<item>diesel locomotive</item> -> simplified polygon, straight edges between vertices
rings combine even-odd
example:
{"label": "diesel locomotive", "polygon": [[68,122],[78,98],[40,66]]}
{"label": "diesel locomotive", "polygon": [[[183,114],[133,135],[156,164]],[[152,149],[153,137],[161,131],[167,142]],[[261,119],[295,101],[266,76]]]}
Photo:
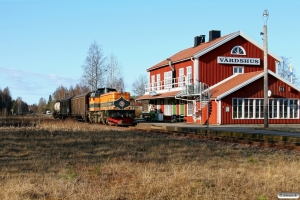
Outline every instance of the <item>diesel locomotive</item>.
{"label": "diesel locomotive", "polygon": [[130,92],[119,92],[115,89],[111,88],[99,88],[97,90],[83,94],[71,97],[66,98],[59,101],[54,104],[54,108],[53,117],[63,119],[68,117],[72,117],[82,121],[94,123],[98,123],[112,125],[116,125],[127,126],[132,125],[134,120],[135,114],[135,110],[131,110],[130,103]]}

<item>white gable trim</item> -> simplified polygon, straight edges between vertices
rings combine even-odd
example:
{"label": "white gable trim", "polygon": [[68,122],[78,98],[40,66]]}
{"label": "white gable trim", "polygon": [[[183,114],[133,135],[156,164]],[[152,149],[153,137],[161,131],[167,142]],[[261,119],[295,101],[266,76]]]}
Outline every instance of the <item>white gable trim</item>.
{"label": "white gable trim", "polygon": [[[241,31],[237,31],[229,35],[225,38],[201,51],[195,54],[194,55],[195,58],[197,58],[211,51],[216,48],[233,39],[237,37],[237,36],[241,36],[259,48],[263,51],[263,49],[262,45],[261,45],[251,38]],[[281,58],[269,51],[268,50],[268,54],[273,57],[277,60],[281,62],[282,62],[282,58]]]}
{"label": "white gable trim", "polygon": [[278,79],[290,86],[295,89],[299,91],[300,91],[300,88],[299,87],[284,79],[277,74],[269,70],[268,69],[268,73]]}
{"label": "white gable trim", "polygon": [[[264,76],[264,72],[261,73],[250,79],[235,87],[216,97],[217,100],[220,100],[226,96],[238,90],[247,85]],[[296,85],[292,84],[286,80],[281,77],[270,70],[268,70],[268,74],[269,74],[280,80],[290,86],[299,91],[300,91],[300,87],[299,89]],[[211,89],[217,86],[218,85],[220,85],[220,83],[218,83],[213,86],[209,88]],[[228,78],[232,78],[234,76],[232,76]],[[228,80],[230,79],[226,79],[224,80]],[[226,81],[221,81],[224,82]]]}
{"label": "white gable trim", "polygon": [[238,85],[230,90],[229,90],[222,94],[216,97],[217,100],[219,100],[228,95],[238,90],[247,85],[260,78],[263,77],[264,73],[263,72],[250,79],[246,81],[239,85]]}

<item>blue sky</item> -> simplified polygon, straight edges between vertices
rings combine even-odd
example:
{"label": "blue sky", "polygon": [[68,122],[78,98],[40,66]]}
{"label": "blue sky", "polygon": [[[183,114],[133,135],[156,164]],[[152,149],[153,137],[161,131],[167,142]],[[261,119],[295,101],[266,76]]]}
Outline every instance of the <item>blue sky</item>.
{"label": "blue sky", "polygon": [[100,0],[96,1],[88,0],[84,1],[74,0],[0,0],[0,88],[9,87],[13,98],[20,97],[29,104],[38,103],[41,97],[46,99],[61,85],[68,87],[80,82],[83,71],[81,67],[86,57],[89,46],[94,40],[100,45],[105,55],[109,56],[112,52],[122,64],[126,91],[131,91],[133,81],[140,75],[146,75],[146,69],[183,49],[193,46],[194,37],[198,35],[206,35],[206,39],[210,30],[221,30],[221,36],[240,30],[259,43],[263,44],[262,38],[263,24],[262,14],[265,9],[269,10],[268,29],[268,49],[274,54],[292,59],[294,72],[300,78],[300,64],[299,51],[300,15],[299,11],[300,5],[300,0],[255,0],[249,1],[233,0],[229,1],[219,0],[189,0],[185,1],[173,0],[147,0],[143,1],[133,0]]}

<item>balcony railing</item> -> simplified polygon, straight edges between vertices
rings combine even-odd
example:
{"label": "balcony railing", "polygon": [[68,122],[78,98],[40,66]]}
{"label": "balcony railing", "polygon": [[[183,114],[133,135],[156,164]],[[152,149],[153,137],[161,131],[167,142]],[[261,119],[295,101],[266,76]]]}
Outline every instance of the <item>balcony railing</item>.
{"label": "balcony railing", "polygon": [[146,84],[145,91],[147,93],[153,91],[159,91],[175,89],[173,90],[179,90],[183,88],[187,85],[193,84],[192,83],[192,79],[187,79],[187,77],[185,76],[181,76],[181,77],[165,79],[161,81],[155,82],[150,83]]}

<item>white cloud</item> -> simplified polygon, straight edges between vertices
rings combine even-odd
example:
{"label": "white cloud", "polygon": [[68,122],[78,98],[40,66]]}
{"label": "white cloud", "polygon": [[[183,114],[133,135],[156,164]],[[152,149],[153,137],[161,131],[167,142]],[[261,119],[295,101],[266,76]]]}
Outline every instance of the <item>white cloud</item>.
{"label": "white cloud", "polygon": [[0,88],[3,89],[7,86],[10,90],[11,94],[14,99],[20,97],[29,104],[38,103],[40,98],[45,98],[47,101],[50,94],[51,95],[55,91],[57,87],[61,86],[61,85],[65,87],[74,86],[80,82],[80,78],[76,78],[60,76],[53,74],[40,74],[33,72],[10,68],[0,67]]}

